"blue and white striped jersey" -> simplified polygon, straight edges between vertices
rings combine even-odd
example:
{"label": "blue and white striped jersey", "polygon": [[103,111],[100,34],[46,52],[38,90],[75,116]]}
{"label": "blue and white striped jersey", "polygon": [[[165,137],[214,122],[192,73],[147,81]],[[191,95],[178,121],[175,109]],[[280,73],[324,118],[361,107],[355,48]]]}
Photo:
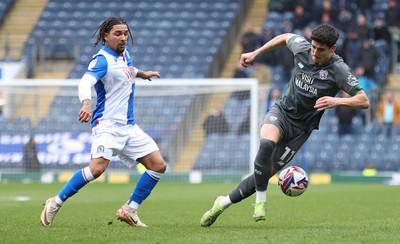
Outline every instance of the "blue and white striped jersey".
{"label": "blue and white striped jersey", "polygon": [[90,62],[86,73],[96,77],[97,81],[94,86],[97,93],[97,103],[92,118],[92,127],[104,120],[111,120],[123,124],[134,124],[134,101],[135,79],[137,73],[137,69],[133,67],[133,63],[127,49],[120,54],[104,45],[100,51],[94,56]]}

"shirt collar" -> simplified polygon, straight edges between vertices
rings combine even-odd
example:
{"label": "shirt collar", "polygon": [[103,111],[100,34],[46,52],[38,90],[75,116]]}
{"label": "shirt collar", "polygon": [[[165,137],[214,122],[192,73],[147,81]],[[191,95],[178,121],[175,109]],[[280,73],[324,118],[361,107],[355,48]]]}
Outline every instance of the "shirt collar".
{"label": "shirt collar", "polygon": [[336,58],[334,56],[337,54],[333,53],[326,62],[321,65],[316,64],[313,60],[311,55],[311,51],[308,58],[310,63],[312,64],[318,69],[328,66],[335,62]]}
{"label": "shirt collar", "polygon": [[110,48],[105,45],[102,46],[102,50],[103,50],[112,55],[116,58],[120,57],[121,55],[121,53],[119,53],[114,50]]}

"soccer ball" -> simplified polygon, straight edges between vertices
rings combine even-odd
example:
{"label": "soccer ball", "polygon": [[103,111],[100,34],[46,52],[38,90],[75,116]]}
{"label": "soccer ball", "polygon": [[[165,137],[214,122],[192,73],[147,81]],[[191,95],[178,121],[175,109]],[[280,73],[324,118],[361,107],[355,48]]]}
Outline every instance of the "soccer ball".
{"label": "soccer ball", "polygon": [[285,195],[293,197],[301,195],[306,189],[308,185],[308,176],[306,172],[301,168],[297,166],[291,166],[282,170],[279,174],[278,180],[278,184]]}

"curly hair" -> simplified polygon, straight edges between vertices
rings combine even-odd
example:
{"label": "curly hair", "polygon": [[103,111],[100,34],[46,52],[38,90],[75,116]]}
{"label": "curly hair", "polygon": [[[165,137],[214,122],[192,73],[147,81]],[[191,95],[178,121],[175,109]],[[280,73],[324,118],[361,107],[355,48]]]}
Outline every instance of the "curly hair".
{"label": "curly hair", "polygon": [[321,24],[312,29],[311,36],[311,40],[315,40],[317,42],[324,44],[326,44],[329,48],[333,46],[337,41],[339,37],[339,32],[333,26],[326,24]]}
{"label": "curly hair", "polygon": [[95,41],[94,46],[96,46],[101,42],[103,45],[105,42],[104,38],[106,33],[109,33],[113,26],[116,25],[123,24],[127,26],[128,28],[129,36],[131,39],[132,42],[132,35],[129,27],[127,23],[123,18],[119,17],[108,17],[107,19],[103,21],[101,25],[98,27],[93,35],[93,38],[98,32],[96,43]]}

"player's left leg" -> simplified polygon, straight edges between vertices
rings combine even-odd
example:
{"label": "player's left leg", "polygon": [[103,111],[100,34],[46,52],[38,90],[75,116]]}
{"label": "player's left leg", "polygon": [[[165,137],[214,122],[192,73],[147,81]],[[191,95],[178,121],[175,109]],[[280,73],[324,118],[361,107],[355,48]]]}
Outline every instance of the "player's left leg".
{"label": "player's left leg", "polygon": [[272,173],[273,155],[277,143],[280,137],[280,132],[278,127],[272,124],[264,124],[261,128],[260,134],[261,138],[259,147],[254,163],[254,176],[256,192],[256,201],[254,207],[253,218],[257,221],[261,220],[265,220],[266,212],[267,190],[269,179]]}
{"label": "player's left leg", "polygon": [[[117,211],[116,215],[118,219],[125,222],[134,227],[148,227],[140,221],[137,212],[139,206],[150,194],[166,170],[166,164],[155,142],[146,134],[136,126],[131,130],[135,131],[134,144],[131,140],[131,145],[126,146],[119,155],[121,160],[129,165],[135,157],[139,156],[136,161],[140,162],[141,164],[145,166],[146,170],[139,179],[131,195],[126,203]],[[145,154],[145,156],[140,156],[140,154]]]}

